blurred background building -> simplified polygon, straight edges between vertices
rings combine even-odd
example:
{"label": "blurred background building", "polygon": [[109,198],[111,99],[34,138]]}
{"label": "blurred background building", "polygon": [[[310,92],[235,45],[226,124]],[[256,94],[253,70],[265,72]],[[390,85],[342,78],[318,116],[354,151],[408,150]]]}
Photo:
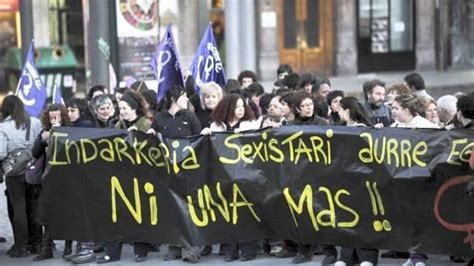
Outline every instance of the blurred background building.
{"label": "blurred background building", "polygon": [[[242,69],[255,70],[262,80],[275,80],[276,69],[281,62],[291,64],[296,71],[320,73],[333,76],[342,76],[385,71],[432,70],[474,69],[474,0],[278,0],[55,0],[0,0],[0,64],[8,69],[11,63],[7,50],[11,47],[21,47],[23,43],[21,31],[22,14],[29,14],[21,8],[32,9],[33,35],[36,47],[53,47],[51,60],[58,59],[65,55],[61,49],[68,47],[73,51],[77,62],[73,83],[82,88],[111,79],[118,81],[132,77],[136,79],[152,79],[149,62],[165,26],[172,22],[183,69],[188,68],[208,22],[212,22],[215,35],[228,78],[235,78]],[[38,51],[37,57],[44,56]]]}

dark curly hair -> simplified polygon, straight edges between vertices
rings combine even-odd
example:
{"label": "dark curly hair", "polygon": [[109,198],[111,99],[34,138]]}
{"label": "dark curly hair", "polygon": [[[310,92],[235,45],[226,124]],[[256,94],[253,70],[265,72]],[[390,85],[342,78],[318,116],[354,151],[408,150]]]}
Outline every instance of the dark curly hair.
{"label": "dark curly hair", "polygon": [[60,111],[61,117],[61,126],[65,126],[69,125],[69,121],[68,112],[65,106],[61,104],[51,104],[44,109],[40,119],[44,130],[49,131],[52,127],[51,123],[50,122],[50,118],[49,113],[52,112],[56,111]]}
{"label": "dark curly hair", "polygon": [[224,123],[229,121],[234,118],[236,106],[237,106],[237,102],[240,98],[244,102],[244,106],[245,112],[244,116],[240,121],[252,120],[256,118],[252,110],[242,95],[231,93],[224,96],[214,109],[211,115],[211,119],[215,122],[220,123]]}
{"label": "dark curly hair", "polygon": [[256,73],[250,70],[243,70],[238,76],[238,81],[242,86],[243,79],[246,78],[251,78],[253,82],[255,82],[257,81],[257,77]]}
{"label": "dark curly hair", "polygon": [[463,117],[469,119],[474,119],[474,93],[470,93],[468,94],[460,97],[457,102],[457,110],[460,111]]}

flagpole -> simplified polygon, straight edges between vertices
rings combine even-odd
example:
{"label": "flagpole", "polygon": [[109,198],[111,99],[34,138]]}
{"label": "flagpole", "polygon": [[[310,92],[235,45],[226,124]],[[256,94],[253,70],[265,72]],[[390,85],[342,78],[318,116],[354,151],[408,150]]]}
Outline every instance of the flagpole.
{"label": "flagpole", "polygon": [[18,80],[17,86],[15,92],[15,96],[18,96],[19,89],[21,81],[21,74],[23,73],[20,73],[20,78]]}
{"label": "flagpole", "polygon": [[57,83],[58,82],[54,82],[53,87],[52,102],[54,104],[56,100],[57,86],[58,88]]}

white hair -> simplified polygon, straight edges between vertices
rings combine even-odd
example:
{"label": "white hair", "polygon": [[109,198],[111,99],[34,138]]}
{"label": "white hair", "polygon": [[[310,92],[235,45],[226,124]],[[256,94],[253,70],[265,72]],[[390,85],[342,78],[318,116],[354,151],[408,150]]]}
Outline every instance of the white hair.
{"label": "white hair", "polygon": [[457,98],[455,96],[451,95],[445,95],[441,97],[440,97],[437,102],[438,109],[442,109],[447,111],[448,113],[453,115],[455,114],[457,110],[457,105],[456,107],[457,102]]}

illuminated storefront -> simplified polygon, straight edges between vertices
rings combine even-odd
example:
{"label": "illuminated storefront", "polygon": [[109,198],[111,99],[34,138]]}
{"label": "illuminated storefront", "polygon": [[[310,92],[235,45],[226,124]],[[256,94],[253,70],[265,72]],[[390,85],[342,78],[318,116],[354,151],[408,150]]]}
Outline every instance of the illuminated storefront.
{"label": "illuminated storefront", "polygon": [[11,47],[19,47],[21,42],[20,31],[19,0],[0,0],[0,65],[4,64],[6,50]]}

